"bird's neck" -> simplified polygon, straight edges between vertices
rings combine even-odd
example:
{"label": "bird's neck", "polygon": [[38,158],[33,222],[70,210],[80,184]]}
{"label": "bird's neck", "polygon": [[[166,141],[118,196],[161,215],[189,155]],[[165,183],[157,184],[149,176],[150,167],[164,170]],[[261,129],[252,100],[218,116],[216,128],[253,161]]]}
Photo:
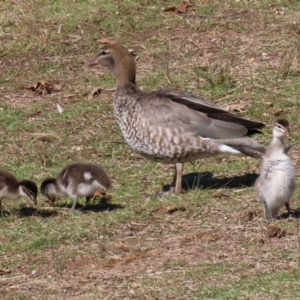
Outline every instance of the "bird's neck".
{"label": "bird's neck", "polygon": [[[118,116],[121,112],[124,113],[129,110],[131,110],[131,105],[135,106],[134,105],[142,93],[142,91],[135,85],[137,84],[129,83],[130,84],[122,85],[118,85],[116,86],[116,90],[114,96],[114,104],[115,114]],[[123,107],[127,107],[128,108],[124,111],[123,112]]]}
{"label": "bird's neck", "polygon": [[273,137],[273,138],[269,146],[266,151],[266,157],[270,157],[271,158],[275,156],[279,156],[283,155],[286,156],[286,146],[283,139],[278,137]]}
{"label": "bird's neck", "polygon": [[126,55],[122,57],[122,58],[115,61],[114,64],[113,74],[115,78],[117,87],[123,87],[129,84],[135,84],[136,82],[136,72],[135,63],[132,57],[128,55]]}

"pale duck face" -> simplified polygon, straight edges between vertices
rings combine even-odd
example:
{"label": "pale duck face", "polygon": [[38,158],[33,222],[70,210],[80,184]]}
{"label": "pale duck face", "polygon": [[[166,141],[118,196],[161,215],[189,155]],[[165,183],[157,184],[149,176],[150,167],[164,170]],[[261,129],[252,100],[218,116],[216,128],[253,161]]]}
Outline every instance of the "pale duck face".
{"label": "pale duck face", "polygon": [[45,187],[45,192],[44,194],[48,199],[51,203],[55,201],[56,197],[58,197],[57,192],[55,185],[56,184],[51,183],[49,184]]}
{"label": "pale duck face", "polygon": [[277,138],[283,138],[289,136],[289,128],[284,126],[283,125],[279,123],[275,123],[275,125],[273,131],[273,136]]}

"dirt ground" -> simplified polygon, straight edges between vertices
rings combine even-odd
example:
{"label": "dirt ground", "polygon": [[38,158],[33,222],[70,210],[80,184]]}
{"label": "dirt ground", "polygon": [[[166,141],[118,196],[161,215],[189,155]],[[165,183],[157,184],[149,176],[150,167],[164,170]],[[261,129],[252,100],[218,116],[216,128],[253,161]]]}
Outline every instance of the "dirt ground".
{"label": "dirt ground", "polygon": [[[14,259],[18,261],[13,269],[0,269],[0,298],[7,299],[208,299],[209,290],[237,286],[247,278],[252,278],[255,286],[257,278],[266,274],[290,273],[299,279],[299,220],[300,212],[295,197],[292,202],[293,218],[288,218],[283,212],[282,219],[270,224],[263,220],[262,212],[253,195],[247,192],[252,186],[254,178],[246,185],[233,183],[231,188],[222,189],[223,181],[219,180],[219,187],[212,191],[210,202],[189,202],[190,193],[183,195],[172,204],[161,202],[155,208],[136,205],[134,216],[123,222],[97,227],[92,220],[103,217],[109,219],[110,211],[90,212],[91,223],[83,223],[94,234],[94,238],[88,236],[72,243],[63,243],[54,246],[37,253],[15,254],[5,253],[0,259],[3,264]],[[231,101],[233,90],[228,88],[215,102],[237,113],[245,114],[250,107],[254,113],[259,115],[252,100],[263,103],[265,121],[269,123],[276,117],[287,115],[294,121],[293,130],[298,131],[296,92],[285,102],[285,86],[281,90],[280,79],[276,85],[265,71],[278,70],[279,76],[285,77],[285,71],[290,70],[292,74],[286,80],[293,81],[299,74],[299,53],[290,46],[299,36],[299,11],[292,13],[281,6],[271,5],[267,10],[257,9],[224,9],[212,18],[199,15],[193,7],[188,11],[185,24],[177,28],[167,27],[164,31],[154,28],[131,34],[131,46],[135,49],[141,87],[159,65],[168,60],[168,71],[175,71],[178,80],[163,75],[163,85],[167,82],[176,87],[194,90],[206,80],[200,77],[199,82],[181,80],[180,74],[192,69],[196,64],[207,65],[212,74],[211,81],[212,88],[221,81],[234,79],[234,85],[240,87],[239,98]],[[87,63],[95,50],[82,50],[75,42],[67,54],[54,57],[42,51],[32,50],[26,55],[4,55],[0,57],[1,75],[10,77],[11,82],[0,87],[1,105],[27,112],[26,122],[32,122],[37,140],[50,148],[50,140],[59,144],[66,137],[58,136],[62,127],[57,127],[51,137],[45,138],[47,128],[36,122],[43,113],[57,111],[57,104],[69,108],[90,96],[93,101],[102,101],[98,112],[103,114],[100,124],[116,131],[117,126],[112,112],[111,101],[113,90],[102,88],[100,95],[89,95],[96,85],[89,77],[98,76],[102,79],[107,73],[102,70],[88,71]],[[72,149],[64,149],[67,158],[73,158],[84,137],[100,129],[93,124],[83,130],[78,124],[87,120],[99,121],[100,117],[86,110],[76,124],[72,117],[64,123],[65,128],[75,126],[72,135],[78,134],[78,142]],[[4,141],[6,150],[0,162],[25,160],[25,150],[12,140]],[[44,71],[58,91],[46,95],[32,88],[41,78]],[[166,37],[166,32],[173,33],[168,40],[168,49],[157,54],[150,40],[155,34],[160,41]],[[244,291],[241,286],[239,299],[272,299],[273,294]],[[61,76],[43,70],[46,65],[57,61],[61,63],[63,72]],[[48,214],[58,223],[65,221],[66,216],[58,212]],[[40,212],[27,215],[29,224],[42,216],[43,207]],[[299,151],[296,146],[291,153],[299,170]],[[150,182],[156,180],[155,175],[143,175],[141,181]],[[14,218],[12,228],[22,225],[23,219]],[[37,155],[42,166],[47,165],[47,157]],[[170,173],[170,167],[161,166],[162,175]],[[119,159],[123,172],[130,167]],[[193,23],[194,18],[202,19],[197,28]],[[128,149],[130,160],[139,161]],[[113,139],[113,143],[124,143],[123,138]],[[44,168],[36,179],[41,179],[45,174]],[[19,127],[18,139],[25,133]],[[5,129],[0,127],[0,135],[5,136]],[[1,37],[1,43],[8,42],[7,37]],[[55,120],[48,119],[49,123],[54,127]],[[223,177],[230,175],[230,170],[223,173]],[[274,104],[270,101],[274,98],[280,102]],[[123,186],[118,180],[116,189]],[[106,148],[101,155],[107,155]],[[79,217],[74,217],[74,225]],[[217,165],[221,160],[212,162]],[[78,155],[76,159],[85,157]]]}

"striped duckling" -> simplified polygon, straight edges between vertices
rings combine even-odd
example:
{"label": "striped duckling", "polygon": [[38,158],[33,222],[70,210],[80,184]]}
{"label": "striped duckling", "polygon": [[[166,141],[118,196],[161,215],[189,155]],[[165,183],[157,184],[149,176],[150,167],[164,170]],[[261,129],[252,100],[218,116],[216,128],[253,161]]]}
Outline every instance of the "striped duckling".
{"label": "striped duckling", "polygon": [[258,197],[263,204],[264,207],[265,217],[269,220],[276,217],[281,207],[285,206],[290,215],[290,210],[289,201],[293,194],[295,189],[295,169],[293,161],[288,155],[287,153],[289,149],[284,142],[284,137],[289,136],[289,122],[285,119],[278,119],[273,128],[273,138],[265,153],[261,167],[259,176],[255,183],[255,190]]}
{"label": "striped duckling", "polygon": [[68,196],[72,198],[73,202],[71,210],[71,214],[73,212],[77,203],[79,197],[86,197],[87,204],[97,191],[98,195],[100,190],[103,196],[106,190],[111,187],[111,183],[110,179],[101,167],[95,164],[79,162],[69,165],[62,170],[56,178],[48,178],[43,181],[41,185],[41,193],[46,196],[50,204],[53,205],[56,199],[64,196]]}
{"label": "striped duckling", "polygon": [[38,189],[36,184],[32,181],[28,180],[24,180],[18,181],[16,177],[12,174],[6,170],[0,169],[0,209],[1,207],[1,199],[7,198],[10,199],[17,199],[21,197],[25,197],[29,199],[30,201],[31,199],[36,206],[37,203],[37,199]]}

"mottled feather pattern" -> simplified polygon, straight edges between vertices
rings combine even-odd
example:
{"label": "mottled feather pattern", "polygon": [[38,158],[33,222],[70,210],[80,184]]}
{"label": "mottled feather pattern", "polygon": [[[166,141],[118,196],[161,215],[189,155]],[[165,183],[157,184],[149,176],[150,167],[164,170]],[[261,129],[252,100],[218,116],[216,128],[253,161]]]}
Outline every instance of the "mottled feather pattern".
{"label": "mottled feather pattern", "polygon": [[114,98],[114,112],[122,132],[128,144],[132,147],[134,151],[147,158],[166,163],[194,161],[195,159],[208,157],[218,153],[219,149],[218,145],[207,138],[195,137],[192,131],[189,135],[184,129],[179,126],[175,127],[165,127],[161,125],[156,125],[152,123],[147,119],[143,118],[143,114],[141,110],[141,106],[137,105],[138,97],[134,98],[131,98],[132,102],[128,101],[128,89],[124,93],[124,88],[118,88]]}

